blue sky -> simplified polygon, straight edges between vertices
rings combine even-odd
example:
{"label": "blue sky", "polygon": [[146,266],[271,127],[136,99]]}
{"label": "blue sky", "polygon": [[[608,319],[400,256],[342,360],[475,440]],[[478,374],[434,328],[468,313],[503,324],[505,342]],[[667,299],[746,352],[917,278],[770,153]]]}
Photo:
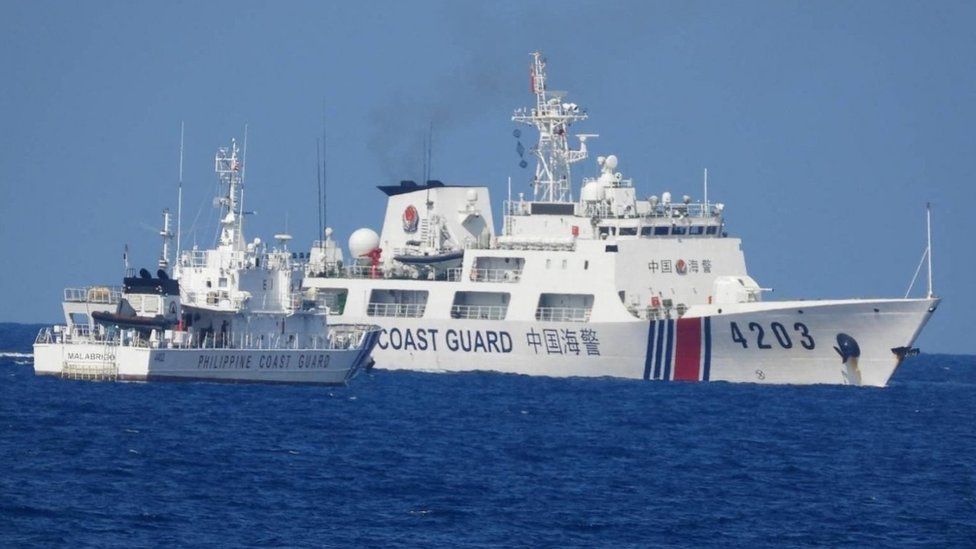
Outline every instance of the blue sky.
{"label": "blue sky", "polygon": [[57,321],[61,287],[118,281],[123,246],[128,243],[133,264],[152,265],[157,255],[160,209],[175,206],[180,120],[186,123],[184,223],[189,227],[203,206],[195,234],[184,232],[184,241],[210,244],[214,230],[205,226],[214,185],[212,154],[249,125],[247,202],[258,214],[250,219],[249,235],[266,237],[286,227],[305,248],[316,233],[315,142],[325,119],[328,135],[329,222],[343,239],[357,226],[379,227],[385,204],[375,185],[422,177],[423,133],[434,124],[432,176],[448,182],[486,184],[500,201],[510,175],[518,188],[529,176],[517,166],[510,111],[531,103],[527,80],[528,53],[539,48],[548,55],[551,89],[566,89],[591,115],[577,130],[601,135],[590,144],[594,154],[615,153],[643,196],[670,190],[699,197],[702,168],[710,169],[710,199],[726,202],[729,232],[742,237],[750,273],[777,298],[903,296],[924,245],[924,202],[934,202],[936,291],[946,300],[919,343],[926,352],[976,352],[973,326],[976,216],[966,209],[975,202],[976,102],[976,4],[960,2],[389,2],[7,2],[0,4],[0,228],[7,265],[0,271],[1,321]]}

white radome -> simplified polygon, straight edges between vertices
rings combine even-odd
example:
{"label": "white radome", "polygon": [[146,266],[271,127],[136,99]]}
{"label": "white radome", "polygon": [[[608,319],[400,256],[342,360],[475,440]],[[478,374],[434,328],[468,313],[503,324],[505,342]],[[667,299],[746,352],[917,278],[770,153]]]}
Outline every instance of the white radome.
{"label": "white radome", "polygon": [[348,246],[351,254],[355,259],[366,255],[379,247],[380,237],[374,230],[367,228],[359,228],[350,235]]}

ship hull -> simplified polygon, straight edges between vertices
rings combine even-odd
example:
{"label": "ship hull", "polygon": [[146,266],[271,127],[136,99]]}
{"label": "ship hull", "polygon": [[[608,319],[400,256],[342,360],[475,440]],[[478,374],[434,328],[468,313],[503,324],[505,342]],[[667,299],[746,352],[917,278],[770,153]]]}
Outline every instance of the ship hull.
{"label": "ship hull", "polygon": [[558,377],[611,377],[667,381],[716,381],[782,384],[834,384],[885,387],[939,303],[937,299],[861,300],[767,302],[699,308],[680,319],[642,320],[615,322],[530,322],[454,319],[450,320],[370,317],[343,321],[367,320],[383,327],[374,355],[376,368],[446,372],[487,371]]}
{"label": "ship hull", "polygon": [[154,349],[142,347],[75,343],[40,343],[34,345],[34,369],[36,375],[51,375],[65,378],[137,381],[201,381],[243,383],[275,383],[343,385],[369,364],[370,354],[380,336],[376,331],[366,335],[362,344],[354,349],[259,350],[225,349]]}

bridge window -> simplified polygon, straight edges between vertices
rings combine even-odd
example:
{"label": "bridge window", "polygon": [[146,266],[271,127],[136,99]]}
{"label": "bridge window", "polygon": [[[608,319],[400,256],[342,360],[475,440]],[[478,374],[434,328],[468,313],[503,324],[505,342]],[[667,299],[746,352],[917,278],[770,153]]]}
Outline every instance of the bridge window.
{"label": "bridge window", "polygon": [[619,235],[624,236],[632,236],[637,235],[637,227],[621,227],[619,230]]}
{"label": "bridge window", "polygon": [[654,235],[658,236],[667,235],[670,233],[670,228],[666,226],[658,226],[654,228]]}
{"label": "bridge window", "polygon": [[69,314],[70,320],[72,325],[86,325],[86,326],[90,324],[90,317],[85,313],[81,313],[73,312]]}
{"label": "bridge window", "polygon": [[704,226],[691,226],[689,229],[689,235],[702,235],[704,232]]}
{"label": "bridge window", "polygon": [[683,235],[687,234],[687,227],[683,226],[674,226],[672,230],[672,234],[675,235]]}
{"label": "bridge window", "polygon": [[706,229],[706,234],[711,235],[716,235],[718,227],[716,226],[708,226]]}

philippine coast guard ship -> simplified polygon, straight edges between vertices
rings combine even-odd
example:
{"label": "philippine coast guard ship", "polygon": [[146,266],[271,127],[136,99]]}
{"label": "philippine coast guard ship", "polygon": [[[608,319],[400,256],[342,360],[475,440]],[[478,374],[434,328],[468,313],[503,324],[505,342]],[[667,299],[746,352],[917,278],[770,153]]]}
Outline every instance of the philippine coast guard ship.
{"label": "philippine coast guard ship", "polygon": [[384,328],[374,357],[378,368],[444,371],[485,370],[544,376],[610,376],[651,380],[845,384],[884,386],[905,356],[940,301],[931,295],[923,299],[852,299],[764,302],[762,287],[748,274],[739,239],[726,234],[722,204],[674,197],[668,192],[640,200],[631,180],[618,171],[620,163],[614,155],[596,158],[600,176],[584,180],[578,198],[573,197],[570,166],[587,158],[587,134],[578,135],[579,149],[569,148],[568,128],[588,115],[561,93],[548,90],[545,60],[535,52],[530,70],[535,106],[515,111],[512,120],[536,128],[534,195],[504,201],[502,232],[496,236],[487,187],[464,187],[432,181],[379,187],[389,199],[381,233],[361,228],[350,236],[351,261],[344,265],[342,252],[327,230],[326,240],[313,246],[304,285],[327,303],[334,318],[347,322],[374,322]]}
{"label": "philippine coast guard ship", "polygon": [[220,213],[219,243],[215,249],[190,249],[178,254],[175,265],[169,266],[169,244],[172,237],[168,212],[164,212],[163,249],[155,277],[144,268],[138,275],[128,272],[121,287],[100,286],[65,290],[63,308],[66,324],[40,330],[34,345],[34,373],[81,379],[158,380],[192,380],[344,384],[367,363],[380,334],[376,327],[367,325],[329,325],[325,304],[301,293],[299,286],[306,256],[288,251],[289,234],[276,235],[278,246],[270,248],[258,238],[248,243],[243,237],[243,169],[236,143],[219,150],[214,161],[225,194],[214,201]]}

